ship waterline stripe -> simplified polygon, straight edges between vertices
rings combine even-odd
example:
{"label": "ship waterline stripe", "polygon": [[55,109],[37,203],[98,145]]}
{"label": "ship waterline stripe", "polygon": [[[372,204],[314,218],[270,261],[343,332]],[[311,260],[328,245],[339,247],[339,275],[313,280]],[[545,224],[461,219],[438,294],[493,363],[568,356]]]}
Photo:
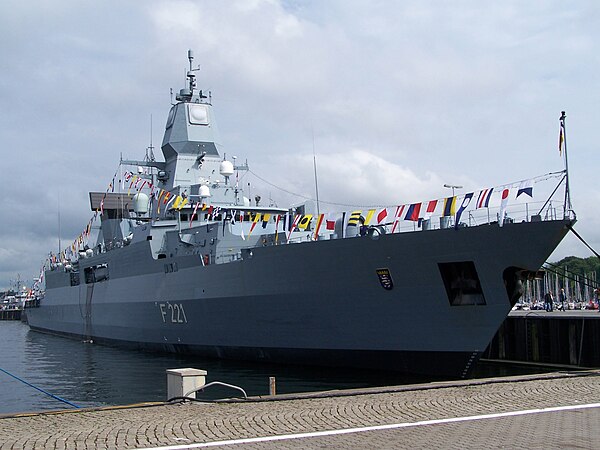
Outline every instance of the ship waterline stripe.
{"label": "ship waterline stripe", "polygon": [[289,440],[307,438],[340,435],[373,431],[387,430],[431,425],[435,425],[473,421],[535,414],[556,412],[578,410],[596,408],[600,407],[600,403],[590,403],[592,404],[572,405],[542,408],[471,416],[400,423],[384,425],[360,427],[345,429],[270,436],[251,438],[237,439],[191,444],[157,447],[150,447],[144,450],[178,450],[253,443]]}

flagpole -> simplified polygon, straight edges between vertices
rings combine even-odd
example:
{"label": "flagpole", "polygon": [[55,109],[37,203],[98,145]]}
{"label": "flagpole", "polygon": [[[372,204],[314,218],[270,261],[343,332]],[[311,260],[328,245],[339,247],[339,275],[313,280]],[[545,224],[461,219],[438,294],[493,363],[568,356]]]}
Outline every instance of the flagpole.
{"label": "flagpole", "polygon": [[564,147],[565,181],[565,193],[564,212],[563,217],[566,218],[567,216],[567,212],[571,212],[571,203],[570,194],[569,177],[568,164],[567,141],[567,136],[565,123],[566,115],[566,111],[561,111],[560,124],[563,135],[564,141],[563,143]]}
{"label": "flagpole", "polygon": [[58,253],[60,256],[61,250],[61,226],[60,207],[60,189],[58,192],[58,240]]}
{"label": "flagpole", "polygon": [[315,180],[316,200],[317,213],[317,217],[320,215],[319,198],[317,175],[316,157],[315,148],[314,129],[312,130],[313,158],[314,176]]}

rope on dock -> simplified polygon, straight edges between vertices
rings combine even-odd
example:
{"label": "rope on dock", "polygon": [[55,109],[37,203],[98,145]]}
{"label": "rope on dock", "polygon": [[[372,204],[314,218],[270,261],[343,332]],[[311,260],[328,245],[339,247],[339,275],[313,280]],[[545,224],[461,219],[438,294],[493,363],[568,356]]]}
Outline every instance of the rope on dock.
{"label": "rope on dock", "polygon": [[81,407],[77,405],[66,400],[62,398],[52,394],[30,383],[11,373],[1,368],[0,367],[0,371],[4,372],[6,374],[27,385],[53,398],[60,401],[65,403],[75,408],[79,409]]}

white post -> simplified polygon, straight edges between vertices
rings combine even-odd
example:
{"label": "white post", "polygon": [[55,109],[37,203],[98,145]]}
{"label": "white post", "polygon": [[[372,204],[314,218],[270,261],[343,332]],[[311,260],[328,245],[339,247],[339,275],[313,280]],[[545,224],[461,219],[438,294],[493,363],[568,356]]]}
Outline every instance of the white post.
{"label": "white post", "polygon": [[[167,379],[167,400],[176,397],[182,397],[189,392],[195,389],[198,389],[206,384],[205,380],[207,373],[205,370],[190,368],[184,368],[180,369],[166,369]],[[192,398],[196,398],[195,392],[189,395]]]}

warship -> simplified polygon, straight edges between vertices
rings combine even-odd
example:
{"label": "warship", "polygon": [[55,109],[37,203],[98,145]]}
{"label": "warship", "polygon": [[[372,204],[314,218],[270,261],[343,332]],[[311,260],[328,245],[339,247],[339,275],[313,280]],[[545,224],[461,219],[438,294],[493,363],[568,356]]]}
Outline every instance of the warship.
{"label": "warship", "polygon": [[[121,160],[120,168],[126,167],[117,193],[114,178],[106,192],[90,192],[90,203],[93,219],[71,248],[51,257],[43,272],[44,294],[37,307],[27,309],[27,318],[30,329],[103,344],[124,346],[140,350],[196,354],[208,357],[298,364],[379,369],[457,378],[467,377],[506,316],[521,296],[523,281],[535,276],[576,219],[572,211],[565,207],[562,214],[551,213],[551,203],[520,221],[509,219],[505,212],[481,223],[467,224],[459,220],[473,194],[445,199],[438,225],[420,204],[331,214],[319,213],[311,201],[288,208],[260,204],[260,198],[250,199],[239,186],[238,173],[249,170],[248,164],[229,161],[223,153],[210,96],[198,89],[190,50],[186,86],[178,92],[167,117],[162,147],[164,162],[151,156],[139,161]],[[476,206],[488,206],[490,189],[482,192]],[[410,224],[410,229],[398,232],[401,224]]]}

